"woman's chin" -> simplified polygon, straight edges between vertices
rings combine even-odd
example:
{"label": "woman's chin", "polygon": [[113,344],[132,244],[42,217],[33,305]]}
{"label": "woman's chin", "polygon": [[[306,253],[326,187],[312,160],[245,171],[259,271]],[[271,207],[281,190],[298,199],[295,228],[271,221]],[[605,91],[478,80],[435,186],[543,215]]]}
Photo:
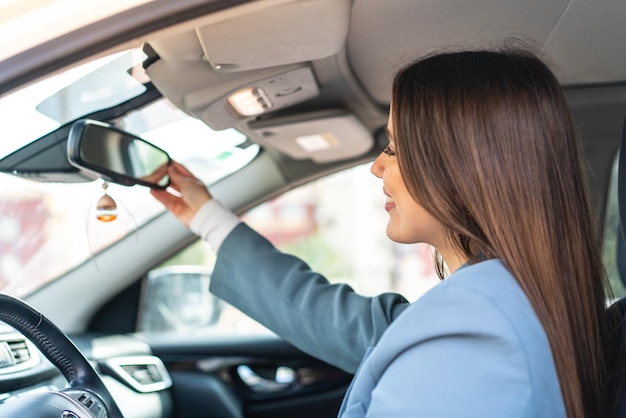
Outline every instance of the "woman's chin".
{"label": "woman's chin", "polygon": [[399,228],[394,228],[394,226],[390,222],[387,226],[386,233],[389,239],[397,243],[404,244],[410,244],[415,243],[415,241],[407,239]]}

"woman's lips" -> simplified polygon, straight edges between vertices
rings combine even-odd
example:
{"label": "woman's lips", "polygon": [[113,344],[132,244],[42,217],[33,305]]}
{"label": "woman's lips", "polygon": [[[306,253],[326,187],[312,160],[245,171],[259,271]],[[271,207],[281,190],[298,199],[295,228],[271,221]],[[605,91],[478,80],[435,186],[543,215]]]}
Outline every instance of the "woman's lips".
{"label": "woman's lips", "polygon": [[385,210],[388,211],[393,210],[391,209],[395,208],[395,203],[392,199],[390,195],[383,189],[383,192],[384,194],[387,198],[385,205]]}

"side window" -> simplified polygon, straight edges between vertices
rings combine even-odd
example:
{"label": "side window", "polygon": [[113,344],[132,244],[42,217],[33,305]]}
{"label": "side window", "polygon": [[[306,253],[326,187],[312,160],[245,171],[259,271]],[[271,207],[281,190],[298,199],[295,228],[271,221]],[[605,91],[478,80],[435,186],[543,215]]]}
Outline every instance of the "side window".
{"label": "side window", "polygon": [[622,260],[617,257],[620,238],[619,225],[618,194],[617,180],[618,162],[618,158],[616,158],[612,169],[611,182],[609,187],[605,219],[603,249],[603,260],[605,267],[613,292],[615,298],[619,298],[626,295],[625,281],[626,279],[626,259]]}
{"label": "side window", "polygon": [[[301,258],[332,282],[348,283],[359,293],[369,295],[390,291],[400,293],[412,302],[439,281],[434,270],[433,253],[428,245],[408,245],[393,243],[385,234],[388,215],[384,210],[385,199],[380,181],[369,172],[369,163],[330,176],[293,190],[248,212],[241,218],[281,250]],[[212,296],[202,291],[203,281],[208,281],[208,276],[197,272],[186,274],[184,279],[170,272],[173,266],[201,265],[210,270],[215,262],[215,257],[208,245],[200,240],[170,259],[148,279],[144,291],[149,293],[140,316],[140,329],[147,330],[171,329],[181,331],[210,328],[211,332],[243,334],[268,331],[230,305],[224,303],[218,304],[211,301]]]}

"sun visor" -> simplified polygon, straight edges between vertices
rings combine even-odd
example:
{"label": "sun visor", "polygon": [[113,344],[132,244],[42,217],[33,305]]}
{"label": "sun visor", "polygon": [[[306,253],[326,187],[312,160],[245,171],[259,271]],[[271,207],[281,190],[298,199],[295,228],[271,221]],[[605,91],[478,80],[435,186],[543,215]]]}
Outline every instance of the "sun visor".
{"label": "sun visor", "polygon": [[343,47],[348,32],[351,6],[351,0],[310,0],[293,2],[274,2],[275,4],[259,9],[253,9],[248,13],[196,29],[206,59],[216,72],[233,72],[264,68],[314,60],[334,55]]}
{"label": "sun visor", "polygon": [[81,171],[69,163],[67,156],[67,138],[71,124],[67,124],[44,137],[30,143],[0,160],[0,171],[31,180],[43,182],[79,183],[92,181],[98,178],[98,176]]}
{"label": "sun visor", "polygon": [[318,163],[327,163],[340,160],[358,157],[368,152],[374,146],[374,140],[371,134],[355,116],[343,110],[332,110],[252,122],[248,125],[254,132],[254,140],[263,146],[275,149],[295,159],[310,159]]}

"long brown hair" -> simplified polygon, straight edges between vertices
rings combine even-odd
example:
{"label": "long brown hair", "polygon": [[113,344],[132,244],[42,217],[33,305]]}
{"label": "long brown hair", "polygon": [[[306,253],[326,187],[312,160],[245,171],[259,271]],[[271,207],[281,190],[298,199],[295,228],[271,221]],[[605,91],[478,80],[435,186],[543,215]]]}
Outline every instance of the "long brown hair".
{"label": "long brown hair", "polygon": [[510,49],[442,53],[423,59],[404,68],[395,77],[392,96],[394,137],[401,173],[413,197],[449,231],[450,242],[473,263],[478,255],[501,259],[525,292],[546,332],[552,351],[568,417],[607,417],[611,414],[608,383],[608,326],[605,319],[606,280],[586,186],[585,170],[577,134],[564,94],[555,76],[544,62],[528,50]]}

